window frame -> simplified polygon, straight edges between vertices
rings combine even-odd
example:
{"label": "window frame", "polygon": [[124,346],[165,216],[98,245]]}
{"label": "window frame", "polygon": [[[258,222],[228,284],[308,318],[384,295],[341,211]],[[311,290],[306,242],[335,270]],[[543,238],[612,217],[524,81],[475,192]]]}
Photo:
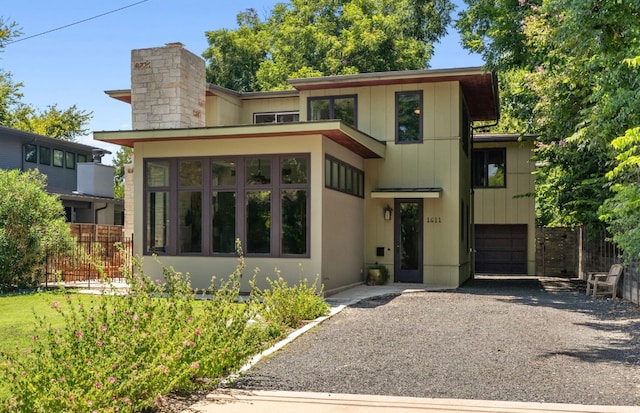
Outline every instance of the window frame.
{"label": "window frame", "polygon": [[[235,192],[235,239],[241,238],[245,256],[272,258],[310,258],[311,190],[311,153],[292,153],[290,154],[279,154],[197,157],[163,158],[148,158],[144,160],[143,175],[143,255],[156,254],[170,256],[195,256],[226,257],[235,256],[237,252],[214,252],[213,232],[214,228],[213,220],[214,212],[212,193]],[[203,179],[202,184],[196,188],[202,191],[201,244],[201,252],[180,252],[180,228],[178,228],[178,199],[180,192],[195,190],[193,187],[179,186],[178,165],[181,160],[202,160]],[[283,227],[282,222],[282,193],[289,190],[306,190],[305,245],[305,254],[286,254],[282,252]],[[269,253],[253,253],[247,250],[247,197],[248,192],[270,190],[270,216]],[[147,238],[149,213],[148,192],[168,192],[169,200],[169,226],[165,251],[149,251]],[[271,159],[270,184],[251,184],[246,182],[246,163],[254,159]],[[303,158],[306,162],[306,183],[282,183],[282,164],[289,158]],[[213,183],[211,168],[214,161],[235,161],[236,180],[235,184],[225,184],[217,185]],[[169,162],[169,186],[148,186],[147,165],[151,162]]]}
{"label": "window frame", "polygon": [[[52,153],[52,164],[54,167],[58,167],[63,168],[64,166],[65,157],[64,152],[63,150],[53,148]],[[59,155],[60,157],[58,160],[55,155]]]}
{"label": "window frame", "polygon": [[[418,144],[424,142],[424,105],[423,90],[410,90],[404,91],[395,91],[395,144]],[[418,95],[419,99],[419,117],[418,119],[419,125],[418,138],[411,140],[400,140],[400,115],[399,111],[400,107],[400,97],[404,95],[411,95]]]}
{"label": "window frame", "polygon": [[[38,162],[43,165],[51,165],[51,160],[52,152],[50,147],[44,146],[39,146],[38,151]],[[48,153],[47,154],[46,156],[43,156],[43,151]]]}
{"label": "window frame", "polygon": [[28,143],[24,145],[24,158],[25,162],[33,163],[37,163],[38,157],[38,146],[35,144],[33,144]]}
{"label": "window frame", "polygon": [[[334,157],[328,154],[325,154],[324,173],[324,184],[325,188],[334,190],[360,198],[364,198],[364,171]],[[347,179],[351,175],[351,189],[350,191]],[[343,182],[342,178],[343,174],[345,178]]]}
{"label": "window frame", "polygon": [[65,167],[66,169],[75,170],[76,168],[76,154],[73,152],[65,151],[64,158]]}
{"label": "window frame", "polygon": [[[312,96],[307,98],[307,120],[310,121],[333,120],[338,120],[335,117],[335,101],[339,99],[345,99],[352,98],[354,103],[353,104],[353,115],[354,121],[353,126],[345,120],[339,119],[346,124],[357,128],[358,118],[358,94],[348,94],[346,95],[316,96]],[[318,101],[322,100],[329,100],[329,119],[320,119],[312,120],[311,117],[312,112],[311,109],[311,105],[313,101]]]}
{"label": "window frame", "polygon": [[[299,111],[275,111],[273,112],[255,112],[253,115],[253,124],[269,124],[290,123],[299,122]],[[269,115],[274,115],[274,122],[257,122],[257,118],[260,116],[266,116]],[[279,118],[285,115],[298,115],[298,121],[279,121]]]}
{"label": "window frame", "polygon": [[[472,170],[474,175],[472,184],[474,188],[481,189],[502,189],[507,187],[507,154],[506,147],[493,147],[489,148],[474,148],[472,154]],[[488,158],[490,152],[501,152],[504,165],[504,169],[503,184],[500,186],[493,186],[489,185]],[[483,184],[478,186],[476,179],[476,155],[482,152],[483,162]]]}

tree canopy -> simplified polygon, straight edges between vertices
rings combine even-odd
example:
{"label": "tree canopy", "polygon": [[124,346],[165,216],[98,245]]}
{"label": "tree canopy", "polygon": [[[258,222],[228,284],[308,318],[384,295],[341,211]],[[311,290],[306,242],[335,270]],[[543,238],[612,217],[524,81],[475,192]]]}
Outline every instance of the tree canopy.
{"label": "tree canopy", "polygon": [[[56,104],[52,104],[44,110],[40,110],[29,104],[23,102],[24,95],[21,93],[22,83],[14,81],[11,73],[0,68],[0,124],[9,127],[64,140],[74,141],[77,137],[87,133],[87,125],[93,113],[80,110],[74,105],[66,109],[59,109]],[[21,31],[15,22],[9,22],[0,16],[0,53],[6,47],[7,43],[21,35]]]}
{"label": "tree canopy", "polygon": [[454,6],[450,0],[318,0],[314,2],[303,0],[292,0],[287,3],[278,3],[263,21],[252,8],[238,14],[236,30],[222,29],[205,33],[210,45],[203,55],[208,60],[207,81],[238,91],[274,90],[288,88],[287,79],[292,78],[427,68],[433,53],[433,44],[446,34]]}

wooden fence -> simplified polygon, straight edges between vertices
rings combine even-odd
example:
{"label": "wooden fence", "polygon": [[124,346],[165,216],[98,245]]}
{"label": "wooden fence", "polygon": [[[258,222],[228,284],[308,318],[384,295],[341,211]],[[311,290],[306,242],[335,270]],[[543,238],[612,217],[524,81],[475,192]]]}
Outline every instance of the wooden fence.
{"label": "wooden fence", "polygon": [[71,224],[71,231],[76,240],[76,244],[72,252],[68,253],[54,254],[47,257],[45,268],[45,285],[60,281],[66,283],[88,283],[106,278],[113,280],[124,278],[124,271],[131,270],[133,250],[133,239],[123,238],[122,226],[115,226],[84,224]]}

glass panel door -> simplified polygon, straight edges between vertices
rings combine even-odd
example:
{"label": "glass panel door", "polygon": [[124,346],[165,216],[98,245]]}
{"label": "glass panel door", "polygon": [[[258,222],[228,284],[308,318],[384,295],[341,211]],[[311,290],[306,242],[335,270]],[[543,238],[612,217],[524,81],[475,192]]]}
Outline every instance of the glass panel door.
{"label": "glass panel door", "polygon": [[423,277],[423,203],[421,199],[415,200],[395,200],[395,254],[394,267],[395,282],[402,282],[423,283]]}

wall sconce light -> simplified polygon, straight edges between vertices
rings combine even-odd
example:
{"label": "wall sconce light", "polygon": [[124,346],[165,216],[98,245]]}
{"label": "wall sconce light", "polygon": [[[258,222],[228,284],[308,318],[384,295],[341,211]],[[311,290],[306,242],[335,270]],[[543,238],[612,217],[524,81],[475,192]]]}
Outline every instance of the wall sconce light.
{"label": "wall sconce light", "polygon": [[392,216],[392,212],[393,210],[388,204],[384,209],[384,220],[388,220],[387,221],[391,220]]}

